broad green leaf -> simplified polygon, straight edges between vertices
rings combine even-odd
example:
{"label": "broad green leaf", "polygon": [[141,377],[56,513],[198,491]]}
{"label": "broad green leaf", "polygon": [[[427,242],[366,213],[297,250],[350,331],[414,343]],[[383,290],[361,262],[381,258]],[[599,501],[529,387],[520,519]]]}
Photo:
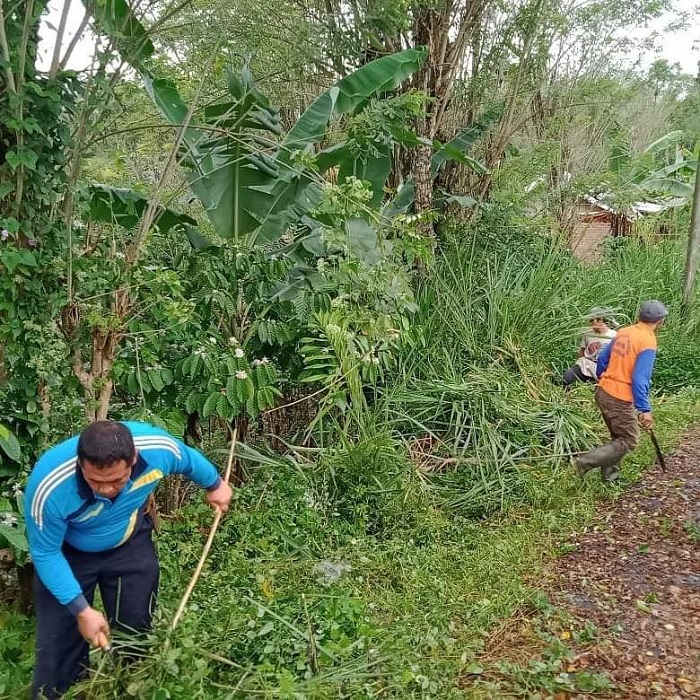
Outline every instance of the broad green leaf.
{"label": "broad green leaf", "polygon": [[[275,241],[290,225],[295,223],[321,201],[322,193],[317,177],[295,161],[295,152],[308,150],[322,139],[333,116],[353,112],[378,95],[394,89],[419,68],[426,56],[425,49],[413,49],[378,59],[355,71],[323,94],[304,112],[276,150],[274,137],[280,134],[279,114],[256,88],[249,73],[245,70],[240,76],[228,75],[228,87],[231,100],[211,105],[205,110],[203,123],[193,123],[185,132],[184,143],[187,150],[183,162],[192,189],[202,203],[218,234],[223,237],[260,243]],[[144,80],[148,94],[167,119],[174,125],[182,125],[188,113],[188,108],[171,82],[146,76]],[[380,198],[388,162],[382,158],[375,162],[368,161],[361,167],[363,179],[371,180],[376,197]],[[268,155],[272,148],[277,152],[275,156]]]}
{"label": "broad green leaf", "polygon": [[686,175],[690,176],[697,171],[697,161],[687,160],[682,160],[659,169],[649,174],[640,184],[644,186],[648,181],[652,181],[656,179],[667,177],[670,175],[687,171]]}
{"label": "broad green leaf", "polygon": [[408,180],[403,184],[394,197],[385,204],[382,212],[384,216],[390,218],[398,214],[407,212],[413,205],[415,198],[415,184],[412,180]]}
{"label": "broad green leaf", "polygon": [[225,394],[220,394],[219,397],[216,408],[216,413],[219,417],[228,419],[232,418],[233,414],[233,406],[229,402]]}
{"label": "broad green leaf", "polygon": [[[170,123],[181,127],[185,122],[189,109],[181,97],[174,83],[166,79],[156,78],[147,73],[143,75],[144,88],[153,102]],[[185,131],[184,139],[186,143],[191,146],[195,145],[203,138],[203,134],[191,125]]]}
{"label": "broad green leaf", "polygon": [[140,384],[142,389],[145,394],[147,394],[152,391],[152,386],[147,373],[143,372],[140,375]]}
{"label": "broad green leaf", "polygon": [[655,154],[668,148],[673,147],[683,142],[686,137],[685,133],[679,129],[668,133],[656,140],[646,147],[645,152]]}
{"label": "broad green leaf", "polygon": [[222,395],[218,392],[214,392],[209,395],[204,404],[202,410],[202,418],[205,419],[212,415],[216,409],[218,405],[219,399]]}
{"label": "broad green leaf", "polygon": [[[294,152],[309,149],[323,138],[331,119],[335,115],[351,113],[362,107],[372,98],[395,89],[407,78],[420,68],[427,54],[424,48],[408,50],[380,58],[364,66],[343,79],[316,99],[300,117],[282,142],[277,159],[280,165],[279,176],[269,192],[272,198],[271,205],[262,218],[260,227],[255,233],[255,241],[262,243],[276,240],[290,224],[295,222],[320,202],[322,192],[312,177],[293,164]],[[373,177],[376,183],[379,176],[376,172]]]}
{"label": "broad green leaf", "polygon": [[129,392],[133,394],[138,394],[140,387],[137,374],[134,372],[132,372],[127,375],[126,381],[126,385]]}
{"label": "broad green leaf", "polygon": [[336,114],[347,114],[355,111],[373,97],[395,89],[406,79],[418,70],[425,60],[428,52],[423,48],[404,51],[374,60],[343,79],[316,99],[297,121],[282,142],[280,157],[281,162],[289,162],[289,156],[293,151],[308,148],[321,140],[332,116]]}
{"label": "broad green leaf", "polygon": [[320,173],[324,173],[332,167],[338,167],[337,183],[343,183],[351,176],[370,183],[372,191],[372,197],[370,201],[370,206],[375,207],[381,202],[384,194],[384,186],[391,170],[391,156],[389,147],[380,147],[378,156],[355,156],[347,143],[343,142],[321,151],[316,156],[316,165]]}
{"label": "broad green leaf", "polygon": [[236,386],[236,382],[238,381],[235,376],[231,376],[227,381],[226,388],[226,395],[229,401],[233,405],[235,405],[237,401]]}
{"label": "broad green leaf", "polygon": [[148,377],[153,388],[156,392],[160,392],[165,388],[165,383],[162,378],[160,370],[149,370],[148,373]]}
{"label": "broad green leaf", "polygon": [[185,408],[187,413],[191,414],[200,409],[200,405],[201,397],[198,392],[194,391],[187,395],[185,403]]}
{"label": "broad green leaf", "polygon": [[[476,121],[461,131],[447,143],[442,145],[437,144],[437,149],[431,159],[431,173],[434,179],[443,165],[448,160],[455,160],[480,173],[486,172],[485,167],[479,162],[467,155],[466,151],[473,146],[476,141],[487,133],[501,117],[503,106],[499,104],[480,115]],[[413,207],[415,196],[415,183],[410,179],[403,184],[394,197],[384,206],[383,215],[388,217],[407,212]]]}
{"label": "broad green leaf", "polygon": [[37,153],[25,148],[18,152],[11,150],[6,153],[5,159],[12,169],[14,170],[21,166],[23,166],[31,170],[35,170],[38,157]]}
{"label": "broad green leaf", "polygon": [[499,105],[481,114],[474,122],[457,133],[452,139],[437,150],[433,155],[431,161],[431,174],[435,176],[446,160],[459,160],[476,171],[482,173],[486,171],[482,164],[466,156],[466,152],[473,146],[475,142],[488,132],[501,117],[503,106]]}
{"label": "broad green leaf", "polygon": [[0,447],[11,461],[19,462],[21,457],[21,447],[19,442],[13,433],[5,425],[0,425]]}
{"label": "broad green leaf", "polygon": [[[137,227],[149,203],[147,198],[134,190],[126,188],[117,188],[100,184],[91,184],[88,189],[89,193],[89,212],[92,220],[115,225],[119,225],[127,229],[132,229]],[[154,227],[165,232],[177,226],[186,227],[196,226],[196,221],[190,217],[165,207],[159,207],[154,222]]]}
{"label": "broad green leaf", "polygon": [[389,147],[379,148],[379,155],[375,157],[360,158],[354,157],[348,151],[348,157],[340,162],[340,167],[338,173],[338,182],[342,183],[352,176],[369,183],[372,190],[372,197],[369,203],[369,207],[375,207],[381,203],[384,195],[384,186],[391,170],[391,156]]}
{"label": "broad green leaf", "polygon": [[463,208],[470,208],[479,203],[473,198],[468,196],[450,195],[446,195],[443,199],[444,203],[449,204],[456,204]]}
{"label": "broad green leaf", "polygon": [[[277,147],[273,139],[280,131],[278,111],[270,106],[267,98],[257,90],[250,79],[241,80],[230,74],[228,84],[234,101],[227,100],[207,107],[202,124],[194,123],[185,130],[184,141],[186,152],[183,165],[193,192],[202,203],[210,220],[221,237],[238,239],[259,225],[259,212],[271,208],[273,199],[269,188],[274,184],[277,172],[276,162],[263,151]],[[147,76],[144,80],[147,92],[160,111],[172,124],[182,126],[189,111],[172,82]]]}
{"label": "broad green leaf", "polygon": [[[445,144],[436,155],[452,161],[457,162],[469,168],[478,174],[484,174],[487,172],[487,168],[481,163],[455,147],[449,144]],[[433,177],[437,172],[438,171],[433,171]]]}
{"label": "broad green leaf", "polygon": [[21,529],[3,524],[0,524],[0,545],[4,539],[14,550],[16,554],[24,554],[29,551],[28,542],[24,533]]}
{"label": "broad green leaf", "polygon": [[687,202],[691,200],[693,196],[694,188],[692,184],[669,178],[659,177],[661,178],[651,178],[644,181],[643,185],[646,190],[671,196],[681,198]]}
{"label": "broad green leaf", "polygon": [[29,274],[29,271],[22,268],[33,268],[37,267],[37,261],[34,253],[30,250],[7,250],[2,253],[2,261],[8,272],[12,274],[18,269],[25,274]]}
{"label": "broad green leaf", "polygon": [[185,227],[185,234],[192,247],[197,251],[212,249],[217,249],[219,246],[211,242],[202,235],[198,229],[191,227]]}
{"label": "broad green leaf", "polygon": [[608,168],[610,172],[615,174],[617,178],[621,180],[625,178],[625,174],[629,169],[631,165],[632,159],[630,146],[625,140],[619,139],[612,144],[608,161]]}
{"label": "broad green leaf", "polygon": [[381,252],[377,244],[377,231],[363,219],[351,219],[346,222],[346,230],[349,247],[353,254],[363,262],[369,265],[376,263],[381,259]]}

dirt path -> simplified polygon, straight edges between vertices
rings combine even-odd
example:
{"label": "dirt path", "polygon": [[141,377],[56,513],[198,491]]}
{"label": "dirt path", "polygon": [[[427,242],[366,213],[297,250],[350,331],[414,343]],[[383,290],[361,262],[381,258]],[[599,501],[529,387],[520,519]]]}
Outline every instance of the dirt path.
{"label": "dirt path", "polygon": [[[599,698],[700,698],[700,430],[686,438],[668,461],[668,471],[664,474],[657,465],[647,471],[640,482],[608,505],[601,513],[596,525],[578,537],[573,551],[559,558],[547,596],[557,611],[558,626],[549,621],[542,626],[542,611],[525,619],[507,633],[509,648],[522,663],[528,637],[542,641],[544,628],[552,639],[568,645],[559,667],[552,666],[569,677],[599,675],[612,681],[614,689],[591,688]],[[580,685],[562,692],[562,684],[543,682],[534,697],[576,698],[587,697]],[[543,653],[542,645],[536,650],[537,658],[546,660],[552,644]],[[506,683],[502,697],[509,697]],[[531,655],[528,670],[534,668]]]}

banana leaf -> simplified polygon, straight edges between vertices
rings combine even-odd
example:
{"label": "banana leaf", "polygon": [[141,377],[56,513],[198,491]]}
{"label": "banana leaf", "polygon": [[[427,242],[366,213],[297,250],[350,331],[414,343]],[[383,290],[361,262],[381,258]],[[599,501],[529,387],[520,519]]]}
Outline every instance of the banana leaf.
{"label": "banana leaf", "polygon": [[[322,191],[313,175],[293,163],[296,152],[308,150],[323,139],[332,116],[357,112],[374,97],[395,89],[421,66],[427,54],[423,48],[409,50],[383,57],[369,63],[340,81],[316,99],[297,121],[282,142],[277,158],[280,168],[278,180],[266,191],[271,197],[271,205],[263,215],[259,229],[254,232],[254,242],[263,243],[276,240],[288,226],[319,203],[322,195]],[[388,173],[386,161],[381,157],[377,163],[363,169],[362,177],[370,177],[376,198],[384,186],[378,184],[384,172]],[[352,170],[347,159],[342,165],[344,174]],[[336,157],[342,153],[340,149],[335,152]],[[351,166],[356,171],[363,166]]]}
{"label": "banana leaf", "polygon": [[[137,191],[126,188],[117,188],[106,185],[94,183],[88,187],[89,196],[88,205],[90,218],[94,221],[120,226],[126,229],[133,229],[137,227],[149,203],[149,199]],[[189,216],[175,211],[166,207],[159,207],[157,211],[153,226],[163,232],[178,227],[184,228],[196,226],[197,222]]]}

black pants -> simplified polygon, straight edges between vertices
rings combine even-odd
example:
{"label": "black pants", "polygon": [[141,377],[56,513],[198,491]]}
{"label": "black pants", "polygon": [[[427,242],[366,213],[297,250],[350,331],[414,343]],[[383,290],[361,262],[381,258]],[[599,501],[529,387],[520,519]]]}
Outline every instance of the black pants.
{"label": "black pants", "polygon": [[[152,528],[150,521],[142,516],[140,527],[124,545],[105,552],[87,553],[64,544],[63,552],[88,601],[92,605],[96,586],[99,586],[110,628],[132,633],[149,629],[156,598],[159,576],[159,566],[151,536]],[[58,699],[72,685],[87,676],[89,663],[89,647],[79,633],[76,619],[48,590],[39,579],[35,577],[35,600],[37,631],[35,668],[32,689],[32,699]]]}
{"label": "black pants", "polygon": [[579,365],[573,365],[564,372],[562,379],[562,384],[566,390],[570,389],[576,382],[580,382],[595,383],[596,380],[584,374]]}

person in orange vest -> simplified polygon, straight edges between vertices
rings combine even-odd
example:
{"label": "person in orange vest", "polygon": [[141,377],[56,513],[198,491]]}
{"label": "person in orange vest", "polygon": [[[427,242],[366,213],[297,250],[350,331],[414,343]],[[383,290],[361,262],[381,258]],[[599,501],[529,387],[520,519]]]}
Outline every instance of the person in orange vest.
{"label": "person in orange vest", "polygon": [[639,426],[650,430],[653,425],[652,411],[649,399],[650,384],[657,350],[656,332],[665,321],[669,311],[661,301],[649,300],[642,304],[637,323],[619,331],[616,336],[600,353],[597,362],[598,385],[596,389],[595,400],[611,436],[612,440],[572,459],[582,479],[589,470],[600,468],[603,481],[612,482],[618,477],[620,460],[627,454],[635,449],[639,441]]}

